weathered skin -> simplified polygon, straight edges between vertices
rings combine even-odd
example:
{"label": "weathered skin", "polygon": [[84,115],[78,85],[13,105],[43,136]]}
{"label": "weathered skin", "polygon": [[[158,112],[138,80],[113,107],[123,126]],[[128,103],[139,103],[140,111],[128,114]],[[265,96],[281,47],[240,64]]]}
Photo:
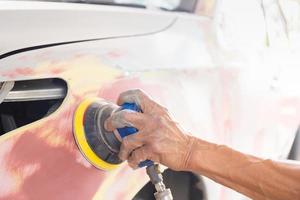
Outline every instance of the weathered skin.
{"label": "weathered skin", "polygon": [[221,184],[231,188],[239,192],[244,194],[252,199],[262,200],[266,200],[270,199],[275,200],[279,200],[283,199],[290,200],[298,199],[300,195],[300,165],[299,161],[287,163],[270,159],[264,159],[239,152],[233,149],[223,145],[218,145],[197,139],[193,145],[189,162],[187,169],[204,175]]}
{"label": "weathered skin", "polygon": [[169,114],[167,109],[157,103],[141,90],[130,90],[120,94],[118,101],[118,105],[122,105],[124,102],[137,103],[143,112],[130,112],[125,110],[114,113],[105,123],[106,129],[113,131],[118,128],[131,124],[139,130],[137,134],[130,135],[124,138],[120,150],[119,157],[123,160],[128,160],[129,165],[134,168],[137,168],[139,163],[144,160],[151,160],[155,162],[160,163],[174,170],[183,171],[190,171],[204,175],[215,181],[246,195],[253,199],[267,199],[282,200],[280,199],[292,200],[297,199],[300,195],[300,161],[287,163],[269,159],[264,159],[239,152],[226,146],[208,142],[190,135],[184,130],[180,126]]}

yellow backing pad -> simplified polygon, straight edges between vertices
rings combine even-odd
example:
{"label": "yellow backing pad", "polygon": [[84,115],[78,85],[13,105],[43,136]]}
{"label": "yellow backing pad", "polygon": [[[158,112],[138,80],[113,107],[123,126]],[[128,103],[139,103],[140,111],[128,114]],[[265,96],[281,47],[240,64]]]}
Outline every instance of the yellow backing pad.
{"label": "yellow backing pad", "polygon": [[73,130],[76,142],[81,152],[88,161],[97,168],[99,169],[106,170],[110,170],[114,169],[120,165],[118,164],[112,164],[105,161],[98,157],[90,147],[87,141],[85,134],[84,126],[83,121],[85,112],[91,103],[99,101],[99,99],[95,98],[91,98],[93,99],[87,99],[80,103],[80,104],[77,108],[74,115],[73,126]]}

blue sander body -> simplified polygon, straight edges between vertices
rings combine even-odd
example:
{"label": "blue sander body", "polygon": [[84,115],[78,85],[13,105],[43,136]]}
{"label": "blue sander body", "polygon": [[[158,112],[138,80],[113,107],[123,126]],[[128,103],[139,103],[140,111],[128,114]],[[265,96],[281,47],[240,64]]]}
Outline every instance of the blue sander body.
{"label": "blue sander body", "polygon": [[[125,109],[137,112],[142,112],[138,105],[131,103],[125,103],[120,107],[110,102],[97,98],[93,98],[91,99],[87,99],[80,103],[75,112],[73,122],[73,131],[75,140],[82,155],[94,166],[99,169],[106,170],[111,170],[119,166],[122,162],[118,156],[120,150],[121,142],[115,134],[106,130],[104,126],[105,121],[114,113]],[[167,189],[164,184],[161,173],[157,164],[150,160],[146,160],[139,163],[139,167],[146,167],[146,170],[151,182],[154,184],[157,191],[154,195],[157,200],[172,200],[173,198],[170,189]],[[129,135],[138,134],[138,130],[134,127],[124,127],[122,128],[118,128],[117,131],[121,138],[125,138]]]}

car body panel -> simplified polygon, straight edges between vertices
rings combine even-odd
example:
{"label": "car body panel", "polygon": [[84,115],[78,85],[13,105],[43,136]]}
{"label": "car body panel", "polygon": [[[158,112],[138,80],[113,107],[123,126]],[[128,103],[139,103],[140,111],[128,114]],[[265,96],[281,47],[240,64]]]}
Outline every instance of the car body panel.
{"label": "car body panel", "polygon": [[[111,6],[83,5],[70,3],[66,4],[60,3],[32,2],[13,2],[0,1],[0,11],[1,13],[0,24],[6,24],[0,27],[1,35],[1,40],[0,55],[15,50],[34,46],[57,43],[93,39],[110,38],[151,33],[160,31],[170,25],[176,17],[168,14],[159,14],[153,11],[143,12],[143,9],[138,9],[126,8],[120,9],[117,7]],[[17,9],[14,5],[18,5]]]}
{"label": "car body panel", "polygon": [[[0,137],[0,199],[131,199],[148,180],[144,170],[132,170],[124,163],[118,169],[108,172],[95,169],[84,158],[79,151],[73,138],[72,127],[73,115],[77,105],[86,97],[98,97],[115,102],[119,94],[127,89],[142,88],[156,100],[167,107],[184,128],[197,137],[221,144],[225,144],[243,152],[274,159],[286,159],[299,124],[300,114],[300,91],[298,82],[299,68],[283,68],[266,63],[254,65],[242,62],[220,62],[222,51],[217,41],[212,19],[178,14],[174,14],[177,18],[176,22],[166,30],[153,34],[78,43],[34,50],[13,55],[0,60],[0,81],[6,81],[56,77],[65,80],[68,86],[68,94],[59,109],[47,117],[10,132]],[[238,194],[205,178],[209,199],[245,199],[242,195]],[[239,54],[236,60],[240,60]]]}

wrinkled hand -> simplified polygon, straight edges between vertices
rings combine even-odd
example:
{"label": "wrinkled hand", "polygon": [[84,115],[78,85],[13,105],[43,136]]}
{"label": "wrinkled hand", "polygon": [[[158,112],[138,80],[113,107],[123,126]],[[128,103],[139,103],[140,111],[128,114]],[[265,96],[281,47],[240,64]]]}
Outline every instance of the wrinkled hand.
{"label": "wrinkled hand", "polygon": [[158,163],[160,163],[174,170],[183,170],[187,169],[190,155],[191,148],[193,143],[193,137],[185,133],[173,119],[169,116],[167,109],[155,102],[141,90],[130,90],[121,94],[116,104],[121,105],[126,102],[129,103],[135,103],[140,106],[143,113],[134,112],[127,110],[123,110],[115,113],[106,121],[105,126],[106,129],[112,131],[112,130],[126,126],[132,126],[138,128],[138,133],[125,137],[122,142],[119,155],[120,159],[124,160],[128,160],[129,165],[133,168],[137,168],[138,163],[148,159]]}

